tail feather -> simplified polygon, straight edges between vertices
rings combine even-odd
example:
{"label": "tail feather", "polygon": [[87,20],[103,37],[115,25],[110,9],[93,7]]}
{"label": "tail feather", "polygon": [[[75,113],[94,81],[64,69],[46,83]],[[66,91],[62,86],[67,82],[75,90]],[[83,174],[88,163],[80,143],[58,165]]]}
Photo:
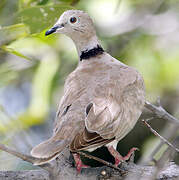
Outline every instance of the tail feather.
{"label": "tail feather", "polygon": [[43,142],[36,146],[31,150],[31,154],[33,157],[41,159],[40,161],[35,164],[38,165],[46,163],[49,161],[53,160],[56,156],[57,157],[60,152],[63,151],[64,148],[68,145],[68,141],[62,140],[57,140],[53,137]]}

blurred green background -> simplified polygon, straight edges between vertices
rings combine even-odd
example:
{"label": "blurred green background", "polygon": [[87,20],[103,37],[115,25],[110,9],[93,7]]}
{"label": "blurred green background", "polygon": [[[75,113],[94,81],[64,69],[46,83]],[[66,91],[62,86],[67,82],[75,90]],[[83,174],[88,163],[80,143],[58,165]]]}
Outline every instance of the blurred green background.
{"label": "blurred green background", "polygon": [[[179,119],[179,0],[152,0],[148,1],[144,0],[78,0],[0,0],[0,142],[8,145],[22,152],[29,153],[32,147],[51,136],[55,114],[60,98],[63,93],[63,87],[66,76],[76,67],[78,60],[76,49],[72,41],[67,36],[56,34],[46,37],[44,35],[45,31],[53,25],[64,11],[70,9],[80,9],[89,13],[93,20],[96,27],[99,38],[104,49],[117,59],[129,65],[136,67],[143,76],[145,81],[146,89],[146,99],[151,102],[155,102],[158,97],[160,97],[162,105],[172,114]],[[141,151],[136,153],[137,162],[146,162],[159,142],[159,139],[153,136],[140,121],[131,133],[119,143],[118,150],[124,155],[133,146],[137,146]],[[31,169],[35,167],[14,157],[6,153],[0,151],[0,170],[19,169]],[[173,125],[160,119],[155,119],[150,122],[160,133],[172,141],[178,136],[178,129]],[[156,159],[160,157],[166,146],[162,146],[161,151]],[[142,118],[150,116],[148,112],[144,111]],[[105,150],[97,153],[104,157]]]}

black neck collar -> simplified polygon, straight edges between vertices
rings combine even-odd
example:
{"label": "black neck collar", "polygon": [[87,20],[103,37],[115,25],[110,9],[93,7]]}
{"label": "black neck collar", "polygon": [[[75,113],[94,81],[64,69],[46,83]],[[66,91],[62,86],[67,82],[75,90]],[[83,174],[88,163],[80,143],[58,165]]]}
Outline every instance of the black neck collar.
{"label": "black neck collar", "polygon": [[92,57],[94,57],[103,53],[104,52],[103,48],[99,45],[96,46],[98,47],[95,47],[89,50],[88,49],[84,51],[82,51],[80,57],[80,61],[88,59]]}

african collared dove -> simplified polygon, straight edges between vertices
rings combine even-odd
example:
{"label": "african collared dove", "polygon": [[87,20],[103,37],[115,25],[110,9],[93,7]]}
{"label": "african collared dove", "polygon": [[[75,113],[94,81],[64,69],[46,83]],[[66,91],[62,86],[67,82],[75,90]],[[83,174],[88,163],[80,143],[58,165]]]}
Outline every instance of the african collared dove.
{"label": "african collared dove", "polygon": [[66,78],[64,89],[64,94],[61,99],[57,113],[53,136],[49,139],[33,148],[31,152],[32,156],[43,159],[38,164],[42,164],[52,160],[59,155],[59,154],[65,147],[69,147],[71,152],[74,154],[75,162],[79,164],[79,159],[77,155],[77,151],[84,150],[91,151],[104,145],[107,146],[109,151],[115,157],[116,163],[114,164],[118,165],[120,160],[119,154],[115,149],[118,142],[132,130],[142,112],[145,100],[145,90],[142,76],[133,68],[126,65],[117,60],[103,50],[97,38],[93,23],[87,13],[79,10],[69,10],[64,12],[54,26],[46,32],[46,35],[56,32],[65,34],[73,40],[77,49],[79,57],[79,62],[77,68]]}

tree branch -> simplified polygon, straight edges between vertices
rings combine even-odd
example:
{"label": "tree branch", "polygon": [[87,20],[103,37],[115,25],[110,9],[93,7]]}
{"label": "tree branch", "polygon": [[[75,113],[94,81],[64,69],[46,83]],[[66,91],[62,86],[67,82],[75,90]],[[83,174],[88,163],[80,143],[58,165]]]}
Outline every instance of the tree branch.
{"label": "tree branch", "polygon": [[172,148],[177,152],[179,153],[179,149],[176,147],[163,137],[157,132],[148,124],[146,120],[142,120],[143,123],[144,121],[144,123],[150,130],[154,135],[158,137],[166,144]]}
{"label": "tree branch", "polygon": [[25,161],[29,162],[33,164],[36,162],[36,158],[31,156],[27,155],[24,154],[11,149],[8,147],[7,147],[4,145],[0,143],[0,150],[4,151],[21,159]]}
{"label": "tree branch", "polygon": [[14,179],[19,180],[33,180],[31,179],[38,180],[50,180],[49,176],[47,172],[43,170],[30,170],[28,171],[0,171],[0,180],[16,180]]}
{"label": "tree branch", "polygon": [[150,110],[150,111],[154,113],[154,115],[155,115],[159,118],[164,119],[171,122],[177,124],[175,125],[179,126],[179,121],[178,119],[174,117],[170,114],[159,104],[159,106],[156,106],[152,104],[147,101],[145,103],[145,107]]}
{"label": "tree branch", "polygon": [[92,159],[102,163],[107,166],[117,170],[122,174],[123,174],[127,173],[122,169],[118,167],[117,167],[114,165],[104,160],[97,157],[95,157],[91,155],[87,154],[83,152],[78,152],[78,154],[79,154],[90,159]]}
{"label": "tree branch", "polygon": [[[88,180],[92,180],[96,179],[96,176],[98,180],[107,179],[112,180],[116,179],[121,180],[125,178],[132,180],[141,179],[151,179],[152,176],[153,178],[153,174],[156,170],[157,169],[153,166],[144,166],[136,165],[132,163],[130,164],[124,163],[121,168],[122,168],[127,172],[125,175],[121,176],[119,172],[111,168],[105,166],[101,167],[93,168],[82,169],[82,170],[81,174],[77,174],[75,168],[69,167],[69,165],[60,167],[64,170],[61,170],[60,174],[56,177],[56,180],[63,179],[69,179]],[[16,179],[21,180],[33,180],[31,179],[40,180],[50,180],[52,179],[45,170],[31,170],[29,171],[0,171],[0,179],[3,180],[12,180]],[[157,177],[158,180],[169,179],[173,179],[179,177],[179,168],[176,164],[172,163],[168,163],[159,173]]]}

